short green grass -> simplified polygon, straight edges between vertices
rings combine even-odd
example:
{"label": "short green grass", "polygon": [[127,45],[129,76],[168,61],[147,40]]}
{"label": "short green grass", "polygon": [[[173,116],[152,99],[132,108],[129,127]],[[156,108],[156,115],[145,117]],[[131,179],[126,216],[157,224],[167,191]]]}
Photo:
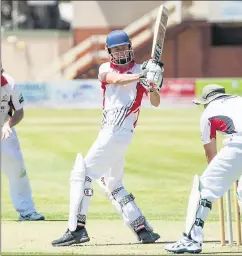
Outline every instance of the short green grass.
{"label": "short green grass", "polygon": [[232,94],[242,95],[242,79],[240,78],[232,78],[228,79],[224,78],[204,78],[200,79],[196,79],[196,94],[199,96],[204,86],[208,84],[218,84],[225,87],[227,93]]}
{"label": "short green grass", "polygon": [[[185,216],[188,198],[194,174],[201,174],[206,167],[206,163],[200,138],[199,121],[201,109],[197,109],[164,110],[148,109],[142,110],[134,139],[128,151],[125,166],[124,183],[127,189],[135,195],[136,201],[144,213],[149,219],[158,220],[183,220]],[[69,173],[78,152],[86,153],[97,136],[101,116],[101,112],[97,110],[42,110],[32,109],[26,111],[25,119],[17,128],[31,184],[33,195],[37,210],[44,214],[48,220],[64,220],[68,218],[69,200]],[[94,195],[90,206],[89,219],[119,219],[118,215],[99,187],[94,183]],[[17,218],[17,214],[13,208],[10,199],[7,179],[3,174],[2,191],[2,220],[13,220]],[[210,220],[218,220],[218,215],[215,206],[210,216]]]}

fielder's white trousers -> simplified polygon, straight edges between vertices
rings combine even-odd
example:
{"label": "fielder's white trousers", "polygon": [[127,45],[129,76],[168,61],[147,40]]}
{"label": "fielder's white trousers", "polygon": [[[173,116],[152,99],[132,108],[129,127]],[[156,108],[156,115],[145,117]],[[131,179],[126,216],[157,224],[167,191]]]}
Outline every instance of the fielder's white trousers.
{"label": "fielder's white trousers", "polygon": [[35,212],[34,204],[32,198],[28,175],[27,175],[25,166],[18,139],[15,129],[12,129],[12,132],[7,140],[1,140],[1,170],[4,171],[7,176],[9,181],[10,193],[13,204],[17,212],[18,212],[22,215],[26,215]]}
{"label": "fielder's white trousers", "polygon": [[[227,140],[224,146],[217,154],[210,163],[200,178],[200,191],[202,199],[206,199],[212,203],[224,195],[236,180],[240,180],[238,190],[237,189],[239,201],[242,201],[242,181],[241,177],[242,173],[242,137],[238,137],[234,136]],[[194,225],[191,231],[191,235],[194,240],[203,243],[203,229],[199,226]],[[197,212],[196,217],[200,220],[205,221],[207,217],[209,212],[209,208],[200,206]]]}
{"label": "fielder's white trousers", "polygon": [[238,190],[238,194],[242,196],[242,181],[241,177],[242,173],[242,142],[237,142],[232,140],[226,144],[214,158],[210,163],[202,175],[200,179],[201,185],[201,197],[205,198],[211,202],[213,202],[223,196],[228,190],[236,180],[240,180]]}

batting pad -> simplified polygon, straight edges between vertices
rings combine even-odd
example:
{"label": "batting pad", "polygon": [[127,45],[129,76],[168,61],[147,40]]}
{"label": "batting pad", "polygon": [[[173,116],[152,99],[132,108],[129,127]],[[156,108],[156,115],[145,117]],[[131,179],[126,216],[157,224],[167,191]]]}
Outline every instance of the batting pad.
{"label": "batting pad", "polygon": [[79,211],[80,204],[82,200],[84,195],[85,175],[86,173],[84,160],[81,154],[79,153],[76,158],[76,160],[70,175],[70,204],[69,217],[69,221],[68,225],[70,231],[75,231],[77,226],[77,218]]}
{"label": "batting pad", "polygon": [[199,207],[200,195],[199,187],[200,181],[199,176],[197,175],[194,176],[193,185],[190,194],[188,203],[186,219],[186,234],[189,235],[194,224],[196,219],[196,215]]}

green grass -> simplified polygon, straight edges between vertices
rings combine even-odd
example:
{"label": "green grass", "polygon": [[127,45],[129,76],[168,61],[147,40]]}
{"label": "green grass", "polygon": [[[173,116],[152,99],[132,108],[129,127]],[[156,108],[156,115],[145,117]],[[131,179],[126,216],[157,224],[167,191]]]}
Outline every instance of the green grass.
{"label": "green grass", "polygon": [[240,78],[227,79],[217,78],[209,78],[207,79],[197,79],[196,82],[196,95],[200,95],[201,92],[204,86],[208,84],[218,84],[225,87],[227,93],[232,94],[242,95],[242,79]]}
{"label": "green grass", "polygon": [[[136,201],[144,213],[149,219],[178,220],[184,220],[188,198],[194,174],[201,174],[206,167],[206,163],[200,138],[199,121],[201,109],[172,110],[159,110],[151,109],[142,111],[140,116],[139,123],[136,129],[134,139],[128,151],[125,167],[124,183],[127,189],[135,195]],[[69,174],[78,152],[86,153],[96,137],[99,129],[100,111],[94,110],[26,110],[25,120],[17,128],[29,176],[37,210],[46,215],[47,219],[67,219],[69,206]],[[119,219],[118,215],[113,207],[96,184],[94,184],[94,195],[90,206],[89,219]],[[2,191],[2,220],[12,220],[18,217],[11,203],[6,178],[3,174]],[[215,207],[210,216],[210,221],[219,218]]]}

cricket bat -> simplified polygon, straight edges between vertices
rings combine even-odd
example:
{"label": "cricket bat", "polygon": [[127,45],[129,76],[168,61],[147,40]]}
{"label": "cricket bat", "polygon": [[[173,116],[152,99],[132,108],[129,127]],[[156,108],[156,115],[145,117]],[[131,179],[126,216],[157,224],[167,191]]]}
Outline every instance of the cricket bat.
{"label": "cricket bat", "polygon": [[168,19],[169,12],[167,8],[163,5],[161,5],[158,11],[157,18],[156,16],[156,21],[154,29],[153,43],[152,47],[151,58],[157,61],[157,62],[160,61],[163,49],[165,36]]}

